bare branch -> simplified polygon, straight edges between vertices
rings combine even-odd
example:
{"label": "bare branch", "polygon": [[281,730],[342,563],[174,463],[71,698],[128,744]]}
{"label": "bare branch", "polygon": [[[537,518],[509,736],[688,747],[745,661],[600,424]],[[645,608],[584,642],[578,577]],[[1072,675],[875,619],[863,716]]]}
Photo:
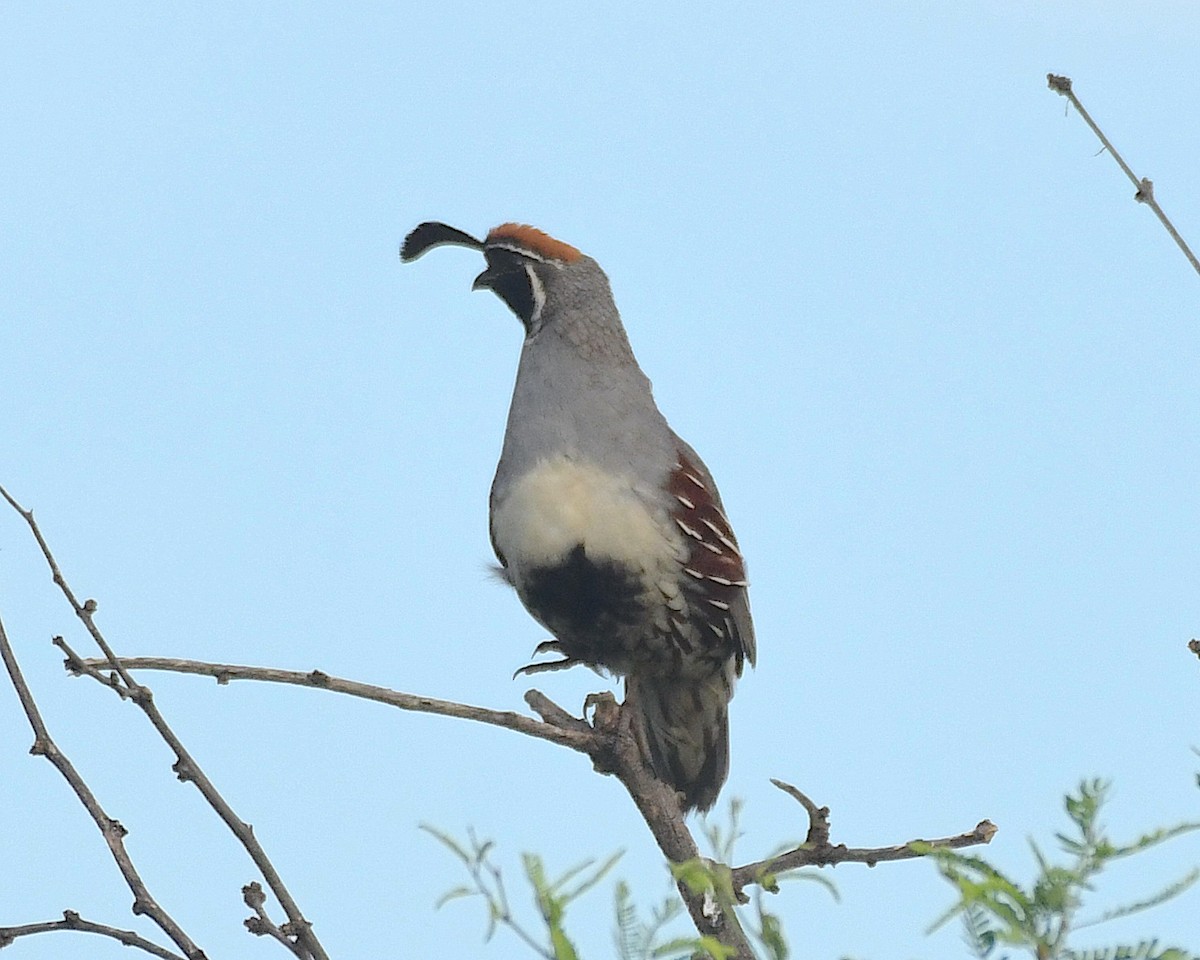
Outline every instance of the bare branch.
{"label": "bare branch", "polygon": [[732,869],[733,889],[740,898],[745,887],[751,884],[763,884],[764,880],[786,871],[806,866],[828,866],[849,862],[864,863],[871,867],[880,862],[917,858],[926,855],[913,850],[911,843],[923,843],[935,848],[959,848],[989,843],[998,829],[988,820],[981,821],[972,831],[956,836],[930,840],[915,840],[892,846],[873,848],[850,848],[843,844],[830,844],[829,807],[819,807],[796,788],[773,778],[772,783],[799,801],[805,809],[809,819],[809,829],[805,843],[785,853]]}
{"label": "bare branch", "polygon": [[1177,231],[1157,202],[1154,196],[1152,181],[1146,178],[1139,179],[1101,130],[1081,103],[1074,92],[1071,79],[1060,75],[1048,74],[1047,78],[1050,89],[1066,97],[1100,140],[1103,146],[1111,155],[1136,188],[1134,198],[1139,202],[1144,203],[1152,209],[1169,234],[1175,241],[1198,274],[1200,274],[1200,263],[1187,244]]}
{"label": "bare branch", "polygon": [[[32,513],[23,507],[1,486],[0,494],[26,521],[48,564],[55,582],[104,655],[104,660],[96,670],[111,669],[116,677],[109,677],[105,685],[130,698],[139,706],[177,758],[172,768],[180,780],[192,782],[246,850],[287,914],[289,927],[303,951],[297,955],[318,960],[328,960],[328,956],[271,861],[254,835],[252,826],[239,818],[168,724],[154,702],[151,690],[137,683],[117,657],[93,620],[97,605],[92,599],[80,603],[67,582]],[[79,660],[72,652],[71,659]],[[60,638],[59,645],[66,649]]]}
{"label": "bare branch", "polygon": [[[109,817],[67,756],[61,752],[51,737],[19,666],[3,625],[0,619],[0,654],[35,737],[30,754],[43,756],[55,767],[68,783],[102,834],[121,873],[134,896],[133,914],[149,916],[179,948],[189,960],[205,960],[205,954],[151,895],[125,848],[124,841],[127,831],[118,821]],[[65,913],[63,925],[72,922]]]}
{"label": "bare branch", "polygon": [[[179,758],[175,768],[181,779],[192,779],[259,863],[243,832],[253,841],[249,826],[236,819],[155,711],[149,690],[133,681],[131,671],[148,669],[211,676],[222,686],[237,678],[289,684],[335,692],[383,703],[400,709],[472,720],[509,729],[570,748],[590,757],[597,772],[615,775],[626,788],[668,862],[685,865],[702,859],[682,813],[679,795],[653,775],[635,734],[632,716],[609,692],[587,697],[583,718],[573,716],[536,690],[527,691],[526,700],[542,719],[409,694],[335,677],[315,669],[307,672],[155,657],[116,658],[93,623],[94,601],[80,605],[68,588],[31,515],[9,499],[31,526],[60,587],[104,652],[104,659],[82,659],[59,637],[55,641],[67,656],[66,668],[128,695],[145,710]],[[753,960],[754,955],[729,898],[742,899],[744,887],[771,875],[802,866],[852,862],[873,863],[920,856],[907,844],[884,848],[856,849],[829,845],[828,808],[819,808],[794,786],[772,781],[803,805],[810,819],[806,843],[793,851],[733,870],[721,864],[710,864],[706,890],[694,890],[679,873],[676,885],[699,933],[730,947],[732,960]],[[242,891],[256,915],[245,922],[253,933],[271,936],[295,949],[302,936],[312,934],[304,920],[298,922],[265,868],[264,875],[288,913],[289,922],[278,928],[265,914],[263,890],[252,883]],[[989,841],[996,828],[984,820],[972,834],[932,841],[933,846],[966,846]],[[325,955],[313,952],[315,960]]]}
{"label": "bare branch", "polygon": [[144,938],[135,932],[116,928],[83,919],[74,911],[68,910],[64,912],[62,920],[41,922],[9,927],[0,927],[0,949],[12,944],[19,937],[48,932],[78,932],[96,934],[114,939],[126,946],[134,947],[163,960],[184,960],[183,957]]}

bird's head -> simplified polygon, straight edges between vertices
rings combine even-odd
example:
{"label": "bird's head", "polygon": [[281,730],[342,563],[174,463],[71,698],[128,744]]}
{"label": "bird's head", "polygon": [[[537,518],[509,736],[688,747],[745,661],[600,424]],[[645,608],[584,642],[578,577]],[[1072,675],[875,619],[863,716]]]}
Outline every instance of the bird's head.
{"label": "bird's head", "polygon": [[445,244],[464,246],[484,252],[487,266],[474,280],[472,290],[490,289],[508,306],[524,325],[527,337],[535,334],[541,327],[547,302],[552,298],[565,303],[575,299],[575,293],[593,293],[597,282],[607,289],[607,280],[592,259],[583,255],[579,250],[531,226],[515,223],[506,223],[492,229],[482,241],[462,231],[439,222],[423,222],[407,235],[401,248],[401,261],[410,262],[434,247]]}

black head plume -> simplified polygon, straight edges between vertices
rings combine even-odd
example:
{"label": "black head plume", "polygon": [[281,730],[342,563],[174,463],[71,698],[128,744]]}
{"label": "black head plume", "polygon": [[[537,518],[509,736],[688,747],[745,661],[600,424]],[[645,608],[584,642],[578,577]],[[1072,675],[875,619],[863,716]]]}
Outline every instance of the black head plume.
{"label": "black head plume", "polygon": [[432,221],[421,223],[406,236],[400,249],[400,259],[406,263],[416,259],[433,247],[450,244],[463,246],[481,251],[485,247],[483,242],[460,230],[440,222]]}

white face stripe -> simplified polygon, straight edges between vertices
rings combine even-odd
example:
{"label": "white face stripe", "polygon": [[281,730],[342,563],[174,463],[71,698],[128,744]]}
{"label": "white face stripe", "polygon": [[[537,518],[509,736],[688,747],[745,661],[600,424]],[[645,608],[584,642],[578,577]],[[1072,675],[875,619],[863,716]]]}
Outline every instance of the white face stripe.
{"label": "white face stripe", "polygon": [[534,301],[534,309],[529,321],[529,330],[531,334],[539,329],[541,316],[546,300],[544,286],[531,264],[525,264],[524,268],[529,279],[531,291]]}
{"label": "white face stripe", "polygon": [[491,242],[486,245],[485,250],[494,249],[502,249],[543,263],[547,262],[547,258],[526,247],[520,245],[501,242]]}
{"label": "white face stripe", "polygon": [[567,264],[561,260],[545,256],[524,246],[502,242],[492,242],[485,245],[484,250],[501,249],[538,262],[552,265],[560,270]]}

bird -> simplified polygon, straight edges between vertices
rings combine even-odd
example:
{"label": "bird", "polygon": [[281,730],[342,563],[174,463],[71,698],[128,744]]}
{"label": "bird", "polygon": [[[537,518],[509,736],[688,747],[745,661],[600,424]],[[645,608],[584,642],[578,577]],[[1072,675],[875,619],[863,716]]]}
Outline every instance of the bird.
{"label": "bird", "polygon": [[711,809],[729,772],[728,705],[746,663],[755,663],[756,645],[748,598],[745,564],[712,475],[697,452],[674,432],[654,401],[651,383],[635,359],[606,275],[594,258],[530,225],[504,222],[481,239],[437,221],[416,226],[403,241],[400,258],[406,263],[443,244],[480,250],[486,263],[471,289],[493,291],[522,322],[524,337],[501,453],[489,496],[490,539],[504,578],[528,611],[554,637],[537,648],[561,654],[561,660],[529,665],[528,672],[582,664],[621,678],[638,748],[657,779],[677,791],[682,812]]}

